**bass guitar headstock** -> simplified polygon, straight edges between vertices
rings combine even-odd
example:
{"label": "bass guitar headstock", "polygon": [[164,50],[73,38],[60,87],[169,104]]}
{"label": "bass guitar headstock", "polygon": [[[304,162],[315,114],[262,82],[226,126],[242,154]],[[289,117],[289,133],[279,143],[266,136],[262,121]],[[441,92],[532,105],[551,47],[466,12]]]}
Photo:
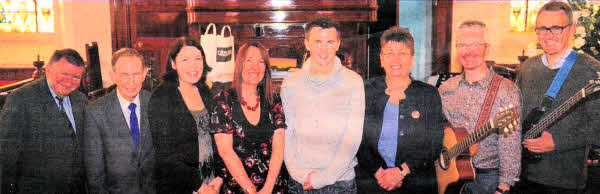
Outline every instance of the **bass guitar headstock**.
{"label": "bass guitar headstock", "polygon": [[583,98],[584,97],[593,93],[600,91],[600,72],[596,72],[599,74],[599,78],[598,79],[590,80],[589,81],[588,85],[581,90],[582,94]]}

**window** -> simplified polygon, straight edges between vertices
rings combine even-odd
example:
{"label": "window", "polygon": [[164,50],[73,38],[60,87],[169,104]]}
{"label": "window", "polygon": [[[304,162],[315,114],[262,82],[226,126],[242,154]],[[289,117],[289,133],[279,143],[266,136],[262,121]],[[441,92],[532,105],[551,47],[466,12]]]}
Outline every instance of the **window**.
{"label": "window", "polygon": [[525,0],[527,1],[519,0],[510,0],[511,8],[511,15],[510,19],[511,31],[523,32],[524,31],[532,31],[535,27],[535,22],[537,15],[538,10],[548,1],[546,0],[531,0],[533,1]]}
{"label": "window", "polygon": [[54,17],[53,0],[0,0],[0,32],[22,32],[45,33],[54,33]]}

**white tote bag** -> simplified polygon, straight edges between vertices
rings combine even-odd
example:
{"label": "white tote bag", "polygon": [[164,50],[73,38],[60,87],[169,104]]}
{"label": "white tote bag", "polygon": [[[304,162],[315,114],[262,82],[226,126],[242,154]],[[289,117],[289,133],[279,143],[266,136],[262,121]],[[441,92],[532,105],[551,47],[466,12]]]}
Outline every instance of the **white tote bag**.
{"label": "white tote bag", "polygon": [[[235,58],[234,37],[228,24],[221,29],[221,34],[217,35],[216,42],[216,61],[214,69],[218,69],[218,73],[213,81],[222,82],[230,82],[233,80],[233,76],[235,64]],[[226,38],[226,29],[229,33]]]}
{"label": "white tote bag", "polygon": [[207,27],[205,32],[200,38],[200,43],[204,51],[205,55],[205,59],[208,66],[212,67],[213,69],[207,76],[207,81],[211,83],[216,72],[215,68],[216,60],[217,31],[214,23],[210,23]]}

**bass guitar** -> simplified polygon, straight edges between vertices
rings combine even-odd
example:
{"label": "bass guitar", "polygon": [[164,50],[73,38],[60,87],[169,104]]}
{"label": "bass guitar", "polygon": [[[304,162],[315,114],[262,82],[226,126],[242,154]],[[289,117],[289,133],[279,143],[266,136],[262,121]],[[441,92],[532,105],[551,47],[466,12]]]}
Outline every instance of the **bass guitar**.
{"label": "bass guitar", "polygon": [[[524,134],[523,137],[523,141],[527,139],[534,139],[539,137],[547,127],[548,127],[552,124],[565,113],[573,106],[583,99],[592,94],[596,92],[600,91],[600,78],[595,80],[590,80],[588,84],[578,92],[572,96],[549,114],[543,120],[539,121],[544,113],[544,111],[536,108],[529,113],[524,122],[523,129]],[[523,148],[523,163],[536,163],[541,159],[541,155],[531,152],[525,148]]]}
{"label": "bass guitar", "polygon": [[504,110],[499,111],[493,119],[477,129],[471,134],[464,128],[449,128],[445,129],[443,143],[444,147],[440,155],[439,159],[435,161],[436,172],[438,185],[438,192],[442,194],[447,191],[450,193],[458,193],[464,182],[475,178],[475,171],[472,162],[472,157],[477,152],[478,146],[474,144],[482,140],[491,134],[497,131],[499,135],[506,135],[513,132],[517,124],[518,112],[517,108],[512,106]]}

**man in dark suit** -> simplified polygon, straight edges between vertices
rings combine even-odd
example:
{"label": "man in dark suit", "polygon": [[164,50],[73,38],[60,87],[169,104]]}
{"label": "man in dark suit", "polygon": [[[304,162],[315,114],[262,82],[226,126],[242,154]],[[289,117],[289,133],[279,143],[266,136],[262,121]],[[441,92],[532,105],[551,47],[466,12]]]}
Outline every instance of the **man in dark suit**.
{"label": "man in dark suit", "polygon": [[113,54],[111,77],[117,88],[88,108],[86,128],[84,135],[84,155],[90,193],[122,193],[130,194],[155,193],[152,184],[153,159],[152,140],[148,126],[147,107],[150,96],[149,92],[141,90],[143,81],[148,70],[144,67],[141,56],[135,49],[123,48]]}
{"label": "man in dark suit", "polygon": [[84,62],[80,55],[73,49],[56,50],[45,68],[45,77],[35,81],[19,89],[8,96],[0,117],[0,159],[2,167],[2,193],[85,193],[85,178],[81,148],[82,133],[84,129],[85,115],[85,108],[87,104],[87,96],[75,90],[79,87],[84,66]]}

